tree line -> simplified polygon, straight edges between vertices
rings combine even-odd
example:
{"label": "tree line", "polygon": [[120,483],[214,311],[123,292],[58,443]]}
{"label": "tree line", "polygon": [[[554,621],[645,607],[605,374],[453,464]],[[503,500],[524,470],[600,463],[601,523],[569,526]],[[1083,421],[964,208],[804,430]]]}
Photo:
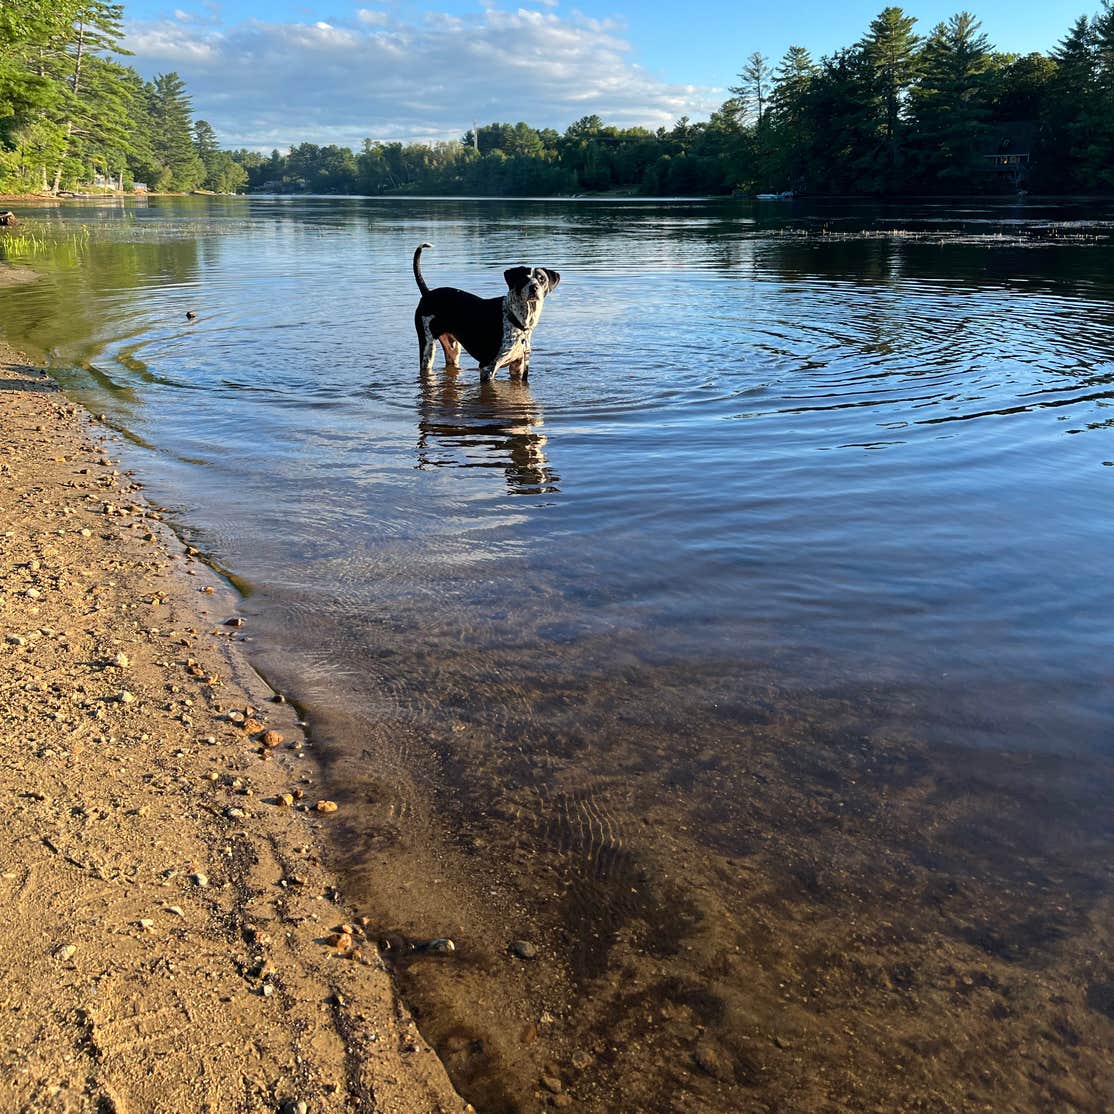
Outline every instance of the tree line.
{"label": "tree line", "polygon": [[149,82],[119,60],[130,55],[122,41],[123,5],[92,0],[0,0],[0,191],[14,193],[46,191],[56,193],[81,185],[110,184],[129,189],[138,181],[153,190],[209,189],[226,193],[247,187],[248,174],[229,152],[220,150],[215,133],[205,120],[193,121],[191,100],[178,73],[166,73]]}
{"label": "tree line", "polygon": [[1114,0],[1104,0],[1097,15],[1080,17],[1050,51],[1017,55],[995,51],[974,15],[963,11],[921,35],[915,19],[896,6],[884,8],[855,43],[816,60],[805,47],[793,45],[776,65],[757,51],[748,56],[728,99],[705,122],[682,118],[671,129],[617,128],[591,114],[563,131],[495,121],[464,134],[459,141],[419,144],[365,140],[360,150],[301,142],[287,152],[222,151],[210,125],[192,120],[190,100],[177,73],[146,82],[121,62],[121,6],[102,2],[1,0],[0,17],[0,190],[55,189],[103,177],[146,182],[151,189],[263,190],[363,194],[545,195],[621,191],[658,195],[694,195],[791,191],[813,194],[955,193],[1026,188],[1041,191],[1108,191],[1114,188]]}

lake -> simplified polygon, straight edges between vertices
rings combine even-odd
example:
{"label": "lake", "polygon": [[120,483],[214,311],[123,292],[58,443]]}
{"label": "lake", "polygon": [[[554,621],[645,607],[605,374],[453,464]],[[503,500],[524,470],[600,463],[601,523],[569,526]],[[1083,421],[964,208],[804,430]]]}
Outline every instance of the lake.
{"label": "lake", "polygon": [[[305,708],[329,793],[340,802],[334,850],[346,901],[371,918],[404,994],[462,1092],[483,1113],[543,1109],[558,1083],[579,1109],[601,1111],[1104,1109],[1114,1073],[1114,205],[1006,198],[886,205],[819,202],[233,198],[152,200],[145,206],[74,202],[39,214],[60,244],[30,261],[46,273],[36,285],[0,289],[0,322],[9,339],[38,349],[63,387],[122,434],[120,453],[182,533],[243,590],[248,652],[265,677]],[[500,295],[503,269],[525,261],[562,273],[535,334],[530,380],[480,383],[475,366],[419,377],[411,254],[423,240],[426,281]],[[447,936],[457,944],[451,956],[421,945]]]}

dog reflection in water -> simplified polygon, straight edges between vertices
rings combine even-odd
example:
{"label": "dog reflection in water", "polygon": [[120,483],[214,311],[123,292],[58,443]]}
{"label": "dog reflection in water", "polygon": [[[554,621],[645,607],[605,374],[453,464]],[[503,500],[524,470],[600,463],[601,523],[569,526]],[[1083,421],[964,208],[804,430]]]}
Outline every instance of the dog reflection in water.
{"label": "dog reflection in water", "polygon": [[549,465],[545,450],[547,436],[540,431],[543,422],[541,409],[524,380],[461,381],[457,371],[448,367],[439,377],[421,377],[418,446],[419,467],[503,468],[508,488],[513,494],[534,494],[558,491],[558,477]]}

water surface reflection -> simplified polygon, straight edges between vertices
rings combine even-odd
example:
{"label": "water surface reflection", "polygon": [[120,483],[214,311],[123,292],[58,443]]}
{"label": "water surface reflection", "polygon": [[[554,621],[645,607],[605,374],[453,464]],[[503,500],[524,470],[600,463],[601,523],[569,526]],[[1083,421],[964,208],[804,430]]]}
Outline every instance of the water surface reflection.
{"label": "water surface reflection", "polygon": [[545,449],[548,438],[542,431],[542,410],[527,384],[519,379],[477,382],[474,374],[465,374],[456,369],[446,369],[439,374],[421,377],[417,444],[419,467],[501,468],[505,473],[509,493],[532,495],[558,492],[559,477],[550,465]]}
{"label": "water surface reflection", "polygon": [[[55,351],[57,375],[135,439],[128,455],[198,545],[253,584],[247,631],[266,673],[305,702],[340,812],[337,853],[354,910],[374,917],[424,1027],[465,1091],[484,1112],[542,1109],[541,1076],[557,1077],[582,1110],[1102,1109],[1114,1088],[1112,918],[1114,617],[1109,417],[1114,400],[1114,224],[1110,208],[976,200],[962,207],[803,204],[771,210],[742,203],[556,203],[293,198],[165,205],[96,218],[109,230],[80,264],[60,258],[42,284],[0,293],[5,325]],[[411,251],[432,240],[430,280],[495,293],[506,265],[525,259],[558,266],[564,277],[536,334],[530,386],[459,371],[419,381],[413,349]],[[451,960],[406,946],[442,935],[459,943]]]}

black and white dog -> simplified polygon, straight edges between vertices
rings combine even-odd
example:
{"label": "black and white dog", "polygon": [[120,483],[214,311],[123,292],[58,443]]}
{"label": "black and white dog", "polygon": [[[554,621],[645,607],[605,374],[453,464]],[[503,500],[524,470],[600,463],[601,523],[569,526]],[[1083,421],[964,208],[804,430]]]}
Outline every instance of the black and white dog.
{"label": "black and white dog", "polygon": [[528,372],[532,333],[539,319],[544,299],[561,282],[559,273],[548,268],[517,266],[503,272],[509,290],[504,296],[484,299],[463,290],[447,287],[430,289],[423,278],[420,266],[421,252],[432,244],[422,243],[413,255],[413,272],[422,296],[415,312],[422,375],[433,371],[436,340],[442,345],[447,367],[458,368],[461,347],[479,362],[482,382],[489,381],[500,367],[507,366],[511,374],[526,379]]}

